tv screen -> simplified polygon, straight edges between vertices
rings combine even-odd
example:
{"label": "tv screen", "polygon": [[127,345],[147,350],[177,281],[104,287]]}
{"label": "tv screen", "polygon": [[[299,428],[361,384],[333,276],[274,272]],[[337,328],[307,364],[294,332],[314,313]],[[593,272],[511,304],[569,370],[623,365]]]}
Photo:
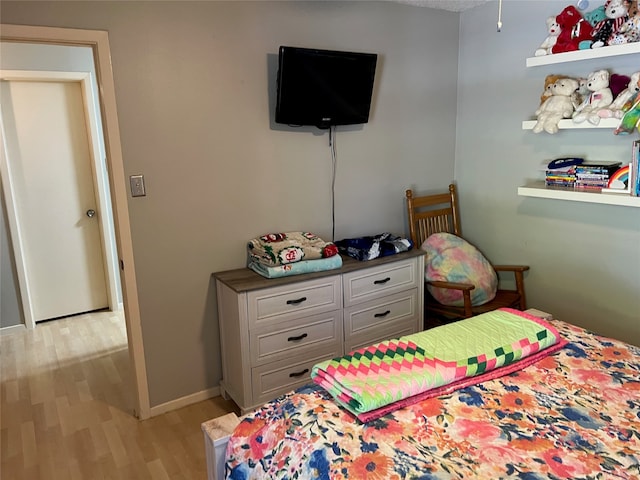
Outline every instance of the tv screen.
{"label": "tv screen", "polygon": [[300,126],[305,125],[327,128],[331,126],[368,123],[377,58],[377,54],[311,49],[297,47],[281,46],[279,50],[279,64],[277,84],[277,98],[275,118],[276,123]]}

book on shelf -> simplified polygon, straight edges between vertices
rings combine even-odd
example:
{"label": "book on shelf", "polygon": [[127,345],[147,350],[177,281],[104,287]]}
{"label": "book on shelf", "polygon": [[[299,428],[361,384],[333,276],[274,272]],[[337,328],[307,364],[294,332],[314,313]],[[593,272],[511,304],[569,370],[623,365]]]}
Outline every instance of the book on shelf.
{"label": "book on shelf", "polygon": [[628,182],[630,194],[633,196],[640,196],[640,140],[634,140],[632,147],[632,157],[629,174]]}

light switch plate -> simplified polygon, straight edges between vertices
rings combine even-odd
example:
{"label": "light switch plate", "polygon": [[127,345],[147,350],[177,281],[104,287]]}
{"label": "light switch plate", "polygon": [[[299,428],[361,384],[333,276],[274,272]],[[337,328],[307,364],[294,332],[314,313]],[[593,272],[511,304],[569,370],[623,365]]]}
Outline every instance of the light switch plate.
{"label": "light switch plate", "polygon": [[130,175],[130,185],[132,197],[146,196],[146,193],[144,181],[144,176],[141,174],[137,175]]}

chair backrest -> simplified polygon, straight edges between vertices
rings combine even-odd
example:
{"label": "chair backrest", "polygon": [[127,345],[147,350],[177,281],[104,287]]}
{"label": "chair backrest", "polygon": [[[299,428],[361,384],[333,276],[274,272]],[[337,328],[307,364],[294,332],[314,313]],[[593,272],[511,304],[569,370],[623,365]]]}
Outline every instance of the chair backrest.
{"label": "chair backrest", "polygon": [[409,229],[410,238],[418,249],[426,238],[432,234],[445,232],[454,234],[458,236],[462,236],[458,209],[458,205],[455,184],[449,185],[448,192],[423,196],[414,196],[412,190],[406,190],[406,197],[408,213]]}

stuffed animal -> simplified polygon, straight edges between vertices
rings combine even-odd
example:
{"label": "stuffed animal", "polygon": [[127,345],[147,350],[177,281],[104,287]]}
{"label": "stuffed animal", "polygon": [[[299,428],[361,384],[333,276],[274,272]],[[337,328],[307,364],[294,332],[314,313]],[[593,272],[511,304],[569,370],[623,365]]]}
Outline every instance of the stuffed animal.
{"label": "stuffed animal", "polygon": [[594,27],[601,21],[606,19],[605,7],[606,6],[602,5],[590,11],[583,14],[583,18],[588,22],[589,22],[592,27]]}
{"label": "stuffed animal", "polygon": [[617,33],[610,39],[608,44],[611,45],[633,43],[640,41],[640,15],[637,14],[633,16],[630,16],[625,23],[620,26]]}
{"label": "stuffed animal", "polygon": [[582,16],[580,12],[573,6],[567,6],[561,13],[556,16],[556,21],[560,27],[560,33],[557,38],[556,43],[552,48],[552,53],[559,53],[578,50],[581,42],[591,40],[593,28]]}
{"label": "stuffed animal", "polygon": [[614,100],[610,106],[598,112],[599,116],[603,118],[622,118],[626,112],[625,107],[629,110],[630,103],[640,92],[640,72],[636,72],[631,75],[627,88],[614,97]]}
{"label": "stuffed animal", "polygon": [[[596,112],[600,118],[621,118],[623,113],[622,110],[623,106],[637,93],[636,86],[637,81],[640,79],[640,72],[629,77],[624,75],[611,74],[610,86],[614,100],[609,106],[600,109]],[[621,83],[616,87],[613,86],[616,81]],[[620,85],[624,85],[623,89],[619,89]]]}
{"label": "stuffed animal", "polygon": [[552,53],[551,49],[556,44],[557,38],[560,33],[560,26],[556,21],[556,17],[551,16],[546,19],[548,36],[546,38],[535,52],[534,56],[540,56],[547,55]]}
{"label": "stuffed animal", "polygon": [[543,91],[540,98],[540,106],[546,99],[552,95],[553,84],[558,80],[565,77],[561,75],[557,75],[547,75],[545,78],[544,90]]}
{"label": "stuffed animal", "polygon": [[606,70],[599,70],[589,74],[586,85],[590,92],[589,96],[582,103],[575,111],[573,115],[573,119],[574,123],[581,123],[588,119],[590,123],[597,125],[600,121],[597,111],[608,106],[613,102],[613,95],[609,87],[610,73]]}
{"label": "stuffed animal", "polygon": [[[628,102],[625,106],[625,112],[618,126],[613,132],[615,135],[632,133],[634,129],[638,128],[640,132],[640,93],[635,96],[633,100]],[[637,86],[640,88],[640,81]]]}
{"label": "stuffed animal", "polygon": [[625,23],[628,18],[629,0],[606,0],[605,5],[605,14],[607,18],[601,21],[593,28],[592,35],[592,43],[591,48],[599,48],[608,45],[608,43],[617,33],[619,28]]}
{"label": "stuffed animal", "polygon": [[[606,20],[605,8],[603,4],[593,10],[584,13],[583,18],[590,24],[592,28],[596,26],[600,21]],[[590,49],[593,41],[590,37],[589,39],[581,41],[579,44],[579,49]]]}
{"label": "stuffed animal", "polygon": [[535,133],[539,133],[544,130],[548,133],[553,134],[557,133],[559,121],[564,118],[570,118],[574,110],[571,98],[572,93],[578,89],[578,81],[572,78],[561,78],[554,83],[552,89],[552,93],[536,111],[537,121],[532,130]]}
{"label": "stuffed animal", "polygon": [[610,75],[609,83],[609,87],[611,90],[614,99],[622,92],[627,88],[631,79],[629,76],[614,73]]}
{"label": "stuffed animal", "polygon": [[572,95],[572,102],[575,110],[582,104],[585,99],[590,93],[590,92],[587,86],[587,78],[577,77],[576,80],[578,83],[578,88]]}

